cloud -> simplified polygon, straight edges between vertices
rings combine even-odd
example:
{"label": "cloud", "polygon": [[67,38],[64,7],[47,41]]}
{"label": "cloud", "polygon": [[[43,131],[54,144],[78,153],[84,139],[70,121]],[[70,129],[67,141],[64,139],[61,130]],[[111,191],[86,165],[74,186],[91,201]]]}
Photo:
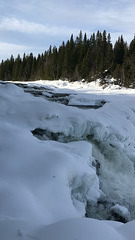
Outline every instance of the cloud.
{"label": "cloud", "polygon": [[60,0],[56,1],[52,0],[30,0],[29,2],[25,0],[21,1],[11,0],[17,4],[13,4],[13,8],[17,10],[15,15],[10,14],[3,18],[0,23],[0,30],[13,32],[27,34],[26,38],[30,35],[46,35],[54,37],[60,37],[61,41],[68,37],[69,38],[71,34],[78,35],[79,31],[81,30],[89,35],[97,30],[101,31],[105,29],[111,33],[114,32],[122,34],[133,34],[133,30],[135,22],[134,14],[135,8],[135,4],[133,0],[112,0],[110,3],[106,0],[102,1],[96,0],[84,0],[83,2],[79,0],[70,1]]}
{"label": "cloud", "polygon": [[23,19],[20,20],[16,18],[11,17],[13,18],[3,18],[3,19],[0,24],[0,30],[7,31],[11,31],[23,33],[32,34],[48,34],[53,36],[58,35],[68,35],[72,33],[73,32],[78,34],[79,30],[77,29],[72,29],[64,26],[46,25],[33,22],[27,21]]}
{"label": "cloud", "polygon": [[14,44],[9,43],[5,42],[0,42],[0,62],[3,59],[10,58],[11,55],[14,55],[15,57],[19,54],[18,53],[21,55],[23,55],[24,52],[28,52],[30,53],[32,49],[29,47],[24,45]]}
{"label": "cloud", "polygon": [[[135,8],[135,4],[134,0],[112,0],[111,2],[107,0],[76,0],[72,1],[60,0],[55,1],[53,0],[6,0],[1,0],[0,8],[1,12],[0,21],[0,32],[1,40],[0,51],[2,58],[8,57],[12,54],[16,55],[16,53],[26,52],[30,52],[29,49],[34,53],[41,52],[48,49],[49,45],[54,45],[59,46],[64,41],[66,42],[73,33],[75,37],[79,34],[80,30],[87,33],[88,38],[94,32],[105,30],[111,34],[113,44],[122,33],[126,42],[130,43],[134,36],[134,30],[135,20],[134,16]],[[15,44],[3,43],[8,41]]]}

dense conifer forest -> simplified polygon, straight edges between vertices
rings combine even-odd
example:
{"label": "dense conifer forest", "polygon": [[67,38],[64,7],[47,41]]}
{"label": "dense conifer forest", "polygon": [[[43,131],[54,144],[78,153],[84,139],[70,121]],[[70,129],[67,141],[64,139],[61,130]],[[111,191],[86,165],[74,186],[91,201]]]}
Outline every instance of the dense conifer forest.
{"label": "dense conifer forest", "polygon": [[50,46],[49,49],[42,54],[40,54],[36,57],[31,53],[28,55],[24,54],[22,59],[19,54],[17,58],[11,57],[11,58],[1,62],[0,67],[0,79],[8,81],[30,81],[40,79],[45,79],[49,80],[58,79],[69,79],[70,81],[74,81],[84,79],[87,81],[92,81],[100,77],[104,81],[108,77],[114,77],[117,83],[124,86],[129,87],[129,86],[134,87],[135,83],[135,36],[129,45],[124,41],[123,36],[120,36],[113,46],[111,40],[111,36],[104,31],[102,32],[99,31],[95,34],[94,32],[88,39],[86,33],[83,35],[81,31],[75,40],[72,34],[70,38],[67,42],[63,42],[59,48]]}

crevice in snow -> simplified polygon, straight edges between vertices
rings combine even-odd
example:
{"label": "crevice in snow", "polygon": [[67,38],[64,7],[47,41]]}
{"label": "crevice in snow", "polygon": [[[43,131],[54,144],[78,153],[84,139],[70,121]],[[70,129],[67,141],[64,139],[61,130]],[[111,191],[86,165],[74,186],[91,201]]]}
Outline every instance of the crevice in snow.
{"label": "crevice in snow", "polygon": [[128,222],[130,219],[130,214],[127,208],[116,203],[111,201],[109,201],[105,198],[99,198],[97,202],[93,202],[88,200],[87,202],[86,211],[86,215],[84,216],[91,218],[96,218],[101,220],[105,219],[107,220],[118,221],[124,223]]}
{"label": "crevice in snow", "polygon": [[46,129],[37,128],[31,131],[34,136],[41,140],[51,140],[60,142],[67,143],[73,141],[75,141],[76,140],[74,136],[65,136],[63,132],[53,132]]}
{"label": "crevice in snow", "polygon": [[26,84],[22,84],[18,83],[16,85],[22,88],[23,88],[26,93],[29,93],[35,96],[36,97],[40,97],[44,98],[49,101],[55,102],[63,104],[67,106],[76,107],[82,109],[97,109],[102,107],[106,102],[104,99],[94,100],[88,101],[87,103],[86,99],[82,98],[79,98],[79,99],[75,97],[77,95],[74,93],[75,94],[71,93],[59,92],[55,92],[54,89],[52,89],[48,87],[44,87],[40,86],[41,87],[35,86],[30,86]]}
{"label": "crevice in snow", "polygon": [[93,165],[94,168],[95,166],[97,176],[101,175],[100,174],[100,164],[98,160],[96,158],[94,162],[93,160],[92,166]]}
{"label": "crevice in snow", "polygon": [[[130,189],[130,183],[134,177],[134,165],[135,163],[133,157],[129,155],[123,147],[125,143],[126,139],[119,134],[115,134],[111,132],[108,128],[105,128],[102,124],[88,121],[85,129],[83,129],[82,134],[78,134],[77,130],[79,129],[75,128],[67,134],[63,132],[54,132],[47,129],[42,129],[38,128],[31,131],[34,136],[42,140],[52,140],[65,143],[76,141],[84,140],[88,141],[92,144],[93,166],[96,170],[96,173],[99,179],[99,186],[101,190],[104,194],[105,198],[91,204],[88,197],[86,193],[87,190],[83,186],[83,182],[80,178],[80,183],[75,188],[71,188],[71,194],[74,205],[76,201],[85,202],[86,208],[86,216],[91,217],[102,219],[110,219],[125,222],[130,219],[134,218],[135,213],[132,209],[134,204],[131,200],[133,197],[133,193]],[[116,213],[111,209],[116,203],[127,208],[129,212],[128,216],[123,217],[120,213]],[[80,125],[78,128],[82,129]],[[131,178],[128,182],[128,178]],[[71,184],[72,187],[75,184]],[[72,180],[75,182],[75,179]]]}

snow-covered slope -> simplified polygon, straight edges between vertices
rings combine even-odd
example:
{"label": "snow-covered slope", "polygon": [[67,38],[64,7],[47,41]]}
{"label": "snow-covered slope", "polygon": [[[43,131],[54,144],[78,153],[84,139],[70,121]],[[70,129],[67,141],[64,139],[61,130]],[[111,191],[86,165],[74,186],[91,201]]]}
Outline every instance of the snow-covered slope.
{"label": "snow-covered slope", "polygon": [[116,223],[91,219],[85,219],[85,215],[91,218],[118,220],[125,222],[135,218],[135,176],[134,172],[135,160],[135,90],[128,89],[119,89],[118,87],[110,85],[105,89],[99,86],[98,82],[86,84],[81,82],[75,83],[69,83],[65,81],[39,81],[37,82],[17,86],[11,83],[6,83],[0,82],[0,187],[0,235],[2,240],[25,239],[38,239],[65,240],[72,239],[85,240],[92,236],[92,240],[105,239],[134,239],[128,232],[130,228],[134,229],[134,221],[124,225]]}

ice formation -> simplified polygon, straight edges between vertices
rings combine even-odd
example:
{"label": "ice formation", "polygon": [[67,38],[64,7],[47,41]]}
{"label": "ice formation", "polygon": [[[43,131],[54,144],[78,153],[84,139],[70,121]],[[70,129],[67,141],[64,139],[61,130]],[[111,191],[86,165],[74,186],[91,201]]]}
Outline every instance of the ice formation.
{"label": "ice formation", "polygon": [[[110,88],[103,89],[96,83],[87,84],[80,82],[75,84],[60,81],[48,82],[41,81],[36,83],[30,83],[24,87],[2,82],[0,84],[0,106],[1,110],[0,117],[0,174],[1,178],[0,185],[0,232],[3,240],[11,240],[10,236],[15,236],[19,239],[39,239],[45,236],[52,237],[52,239],[59,239],[51,235],[52,230],[58,229],[62,227],[67,231],[65,227],[73,223],[75,230],[81,224],[83,232],[87,232],[84,239],[86,239],[90,233],[93,234],[93,239],[98,240],[96,233],[96,229],[92,231],[92,226],[102,229],[106,224],[109,230],[105,231],[112,231],[114,236],[120,240],[126,235],[131,225],[123,226],[113,228],[110,223],[101,223],[97,220],[85,219],[85,216],[93,218],[116,220],[126,222],[135,218],[135,175],[134,171],[135,163],[135,123],[134,90]],[[92,224],[90,230],[86,229],[88,224]],[[75,236],[72,230],[73,237],[79,239],[78,235]],[[36,225],[44,225],[45,223],[46,227],[39,227]],[[112,240],[110,235],[106,238]],[[131,233],[131,237],[126,239],[133,239]]]}

